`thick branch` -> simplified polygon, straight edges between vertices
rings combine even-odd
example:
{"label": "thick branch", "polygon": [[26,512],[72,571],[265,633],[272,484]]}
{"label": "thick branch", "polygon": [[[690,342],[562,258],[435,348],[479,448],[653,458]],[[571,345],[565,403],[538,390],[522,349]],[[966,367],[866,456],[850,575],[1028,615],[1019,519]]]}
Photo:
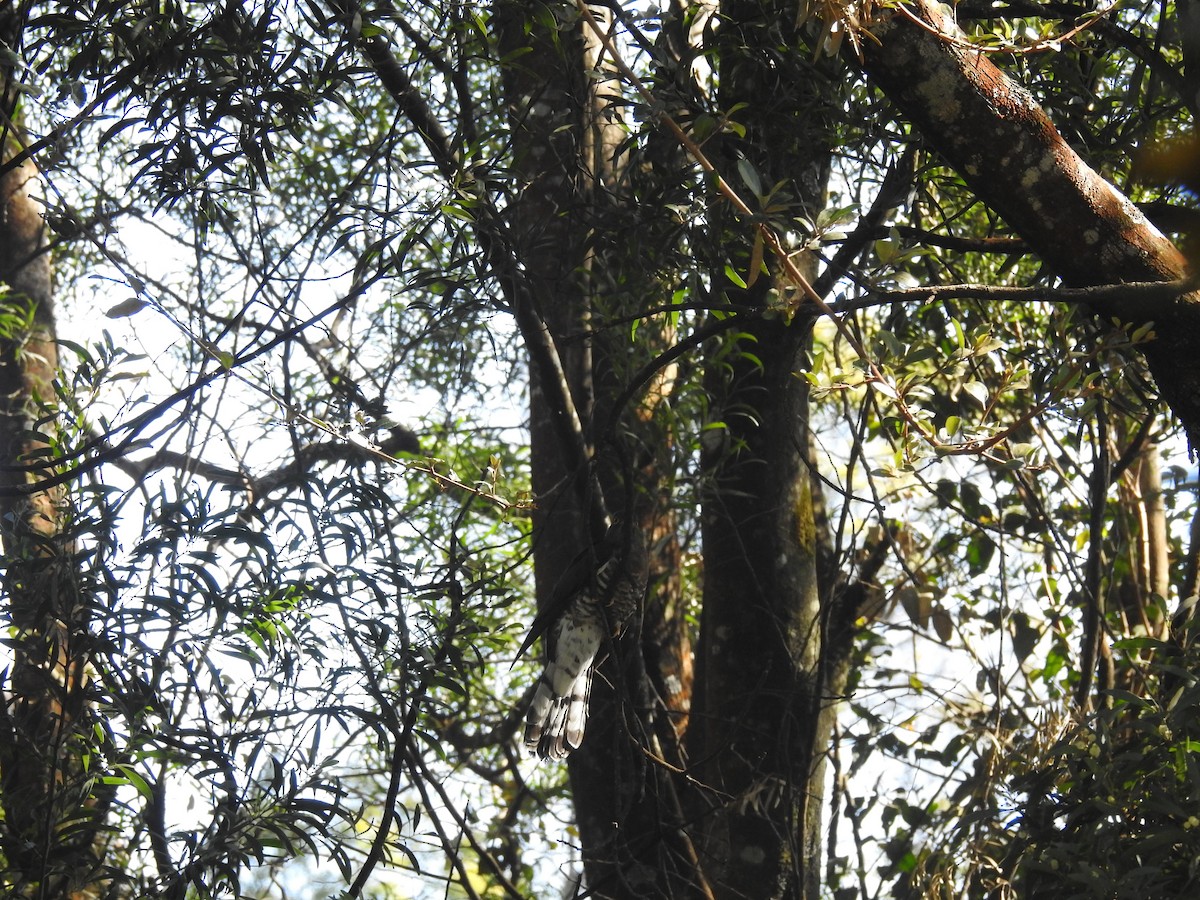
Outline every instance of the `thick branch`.
{"label": "thick branch", "polygon": [[[1083,162],[1065,142],[1031,95],[997,68],[988,57],[934,34],[901,15],[893,15],[871,29],[879,42],[863,41],[866,70],[875,84],[893,100],[991,208],[1000,213],[1069,283],[1080,285],[1130,280],[1145,281],[1178,278],[1186,264],[1174,246],[1153,227],[1132,203]],[[952,36],[956,27],[926,0],[916,0],[911,9],[931,28]]]}
{"label": "thick branch", "polygon": [[[148,457],[135,460],[118,454],[109,460],[112,465],[131,477],[139,481],[158,471],[169,468],[192,473],[215,483],[245,489],[254,501],[262,501],[280,488],[307,480],[314,466],[322,462],[370,458],[361,447],[349,441],[337,440],[313,444],[303,447],[295,459],[263,475],[255,477],[243,470],[228,468],[197,458],[183,452],[161,449]],[[419,453],[420,448],[416,435],[407,429],[395,426],[374,449],[373,457],[390,456],[398,452]]]}
{"label": "thick branch", "polygon": [[[872,81],[903,111],[985,202],[1001,215],[1068,284],[1077,287],[1128,282],[1171,281],[1186,276],[1186,259],[1127,198],[1089,167],[1066,143],[1030,94],[1000,71],[985,55],[972,50],[963,41],[948,39],[956,27],[930,0],[917,0],[872,26],[873,39],[863,41],[864,66]],[[1143,349],[1162,394],[1184,424],[1193,447],[1200,445],[1200,354],[1194,353],[1200,339],[1200,302],[1193,295],[1176,298],[1092,303],[1092,310],[1136,326],[1155,321],[1158,338]]]}

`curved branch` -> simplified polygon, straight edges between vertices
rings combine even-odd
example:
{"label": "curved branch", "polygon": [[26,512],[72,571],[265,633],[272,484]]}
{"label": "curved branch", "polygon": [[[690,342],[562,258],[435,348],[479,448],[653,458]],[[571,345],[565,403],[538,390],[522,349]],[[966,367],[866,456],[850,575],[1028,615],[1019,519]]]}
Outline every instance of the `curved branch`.
{"label": "curved branch", "polygon": [[923,28],[902,16],[887,17],[871,29],[876,41],[863,41],[864,66],[871,79],[914,122],[933,145],[984,200],[1038,251],[1068,282],[1077,286],[1124,281],[1170,280],[1182,276],[1186,266],[1181,254],[1136,208],[1071,149],[1033,97],[986,58],[952,42],[957,27],[928,0],[915,0],[910,14],[920,18]]}
{"label": "curved branch", "polygon": [[913,167],[916,155],[914,147],[910,145],[899,160],[888,170],[869,209],[853,232],[845,239],[814,284],[814,289],[820,296],[826,296],[833,288],[837,281],[847,274],[851,265],[871,240],[888,236],[888,230],[882,223],[890,210],[896,206],[907,192],[913,180]]}

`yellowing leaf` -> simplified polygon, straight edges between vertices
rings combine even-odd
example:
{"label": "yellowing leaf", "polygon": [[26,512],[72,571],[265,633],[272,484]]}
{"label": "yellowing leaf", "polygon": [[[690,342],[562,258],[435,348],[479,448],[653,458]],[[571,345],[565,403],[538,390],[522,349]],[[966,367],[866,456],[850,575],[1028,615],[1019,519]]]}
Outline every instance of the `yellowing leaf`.
{"label": "yellowing leaf", "polygon": [[746,287],[748,288],[753,286],[760,276],[763,264],[764,244],[761,231],[756,231],[746,282]]}

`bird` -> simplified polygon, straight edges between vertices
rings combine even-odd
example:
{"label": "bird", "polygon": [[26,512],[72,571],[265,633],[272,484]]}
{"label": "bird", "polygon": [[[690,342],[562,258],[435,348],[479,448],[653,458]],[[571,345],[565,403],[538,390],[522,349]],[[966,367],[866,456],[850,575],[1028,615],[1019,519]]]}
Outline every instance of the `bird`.
{"label": "bird", "polygon": [[539,635],[545,635],[547,661],[527,712],[523,744],[527,752],[543,759],[564,759],[581,744],[584,735],[592,679],[600,652],[607,640],[620,634],[640,608],[647,587],[648,561],[644,537],[639,529],[613,523],[593,553],[585,551],[568,570],[550,603],[536,618],[519,653],[523,653]]}

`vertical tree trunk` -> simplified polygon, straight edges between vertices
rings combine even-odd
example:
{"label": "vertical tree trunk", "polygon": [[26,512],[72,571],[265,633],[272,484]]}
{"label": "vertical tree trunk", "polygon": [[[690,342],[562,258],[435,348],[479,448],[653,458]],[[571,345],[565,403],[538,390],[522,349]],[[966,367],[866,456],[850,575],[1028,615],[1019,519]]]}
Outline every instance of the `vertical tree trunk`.
{"label": "vertical tree trunk", "polygon": [[804,330],[777,325],[754,329],[755,349],[763,368],[743,358],[732,369],[739,389],[730,394],[727,408],[753,401],[754,418],[727,417],[731,440],[746,448],[713,471],[716,483],[704,511],[704,605],[697,661],[697,686],[688,743],[689,757],[696,762],[698,780],[712,791],[712,808],[702,826],[709,874],[719,896],[792,897],[817,895],[820,854],[820,809],[823,790],[824,742],[829,738],[821,674],[822,640],[821,601],[817,587],[815,534],[809,483],[802,456],[807,397],[804,383],[792,375],[804,347]]}
{"label": "vertical tree trunk", "polygon": [[[57,364],[50,262],[39,195],[43,189],[31,160],[13,166],[9,161],[21,148],[20,135],[5,127],[0,184],[0,332],[0,532],[8,620],[15,633],[11,671],[0,713],[0,797],[4,810],[2,845],[8,871],[17,873],[13,886],[18,896],[84,897],[97,865],[93,808],[85,780],[81,777],[79,720],[83,711],[87,655],[87,611],[79,594],[73,550],[68,536],[69,504],[64,486],[39,487],[38,483],[57,473],[51,464],[56,437],[54,380]],[[7,123],[16,117],[16,93],[6,72],[3,97]],[[15,16],[10,9],[0,22],[7,46],[18,46]]]}
{"label": "vertical tree trunk", "polygon": [[[654,546],[651,564],[654,585],[647,613],[648,634],[672,660],[653,660],[656,674],[678,670],[666,705],[686,703],[687,673],[677,659],[686,643],[678,597],[677,566],[667,569],[674,542],[672,517],[659,501],[633,503],[634,496],[661,498],[662,491],[635,489],[631,481],[661,478],[651,459],[636,452],[614,452],[613,435],[593,435],[596,424],[605,422],[616,392],[625,387],[615,375],[623,367],[604,358],[605,345],[580,338],[589,330],[597,295],[619,304],[618,271],[634,269],[636,261],[619,255],[636,249],[632,243],[614,251],[608,239],[596,238],[620,200],[613,157],[618,141],[602,110],[603,81],[591,71],[602,57],[597,40],[571,4],[550,4],[553,19],[530,16],[528,4],[501,0],[493,7],[501,55],[512,57],[502,76],[514,134],[513,149],[521,193],[510,212],[515,249],[541,315],[556,342],[581,419],[599,447],[597,473],[615,513],[629,515]],[[682,895],[676,883],[695,874],[679,823],[663,827],[663,815],[677,821],[662,772],[648,764],[639,747],[647,738],[642,722],[671,720],[648,712],[655,707],[634,628],[628,630],[593,681],[586,738],[568,763],[588,889],[591,896],[639,898]],[[594,535],[593,499],[588,492],[593,474],[568,467],[554,419],[561,413],[548,398],[536,371],[531,371],[531,474],[538,507],[535,516],[535,574],[539,604],[549,600],[561,575]]]}
{"label": "vertical tree trunk", "polygon": [[[1111,619],[1099,640],[1100,661],[1096,687],[1100,691],[1117,688],[1145,694],[1145,668],[1140,665],[1121,665],[1111,650],[1111,640],[1133,636],[1162,640],[1168,636],[1167,599],[1170,595],[1170,545],[1159,458],[1161,450],[1157,443],[1138,434],[1133,440],[1141,440],[1140,446],[1135,446],[1124,470],[1117,474],[1116,483],[1119,512],[1112,517],[1113,529],[1108,541],[1113,557],[1104,567],[1106,607]],[[1119,412],[1110,415],[1119,435],[1115,442],[1113,457],[1119,459],[1128,444],[1129,423],[1119,421]],[[1152,654],[1147,648],[1140,653],[1144,660]]]}
{"label": "vertical tree trunk", "polygon": [[[514,253],[523,268],[537,309],[553,337],[573,336],[572,342],[557,340],[559,356],[580,417],[586,422],[592,407],[591,345],[578,337],[587,329],[588,311],[582,276],[585,257],[583,218],[585,210],[581,191],[582,109],[585,93],[582,47],[575,29],[567,23],[548,31],[544,21],[528,16],[528,6],[515,0],[498,0],[493,9],[500,54],[513,60],[501,72],[513,136],[514,173],[520,194],[508,212]],[[531,443],[533,492],[539,501],[535,515],[535,573],[539,598],[549,597],[558,579],[585,544],[589,533],[588,515],[582,500],[582,482],[589,474],[576,471],[563,451],[554,419],[564,413],[549,404],[539,369],[530,366]]]}
{"label": "vertical tree trunk", "polygon": [[[739,347],[723,349],[710,360],[709,389],[724,402],[725,449],[710,453],[706,464],[710,485],[703,512],[705,574],[695,700],[687,747],[699,781],[710,791],[700,823],[703,858],[717,897],[817,897],[820,884],[825,755],[833,721],[824,676],[824,619],[817,575],[817,533],[807,461],[808,392],[801,376],[809,334],[807,324],[761,320],[748,327]],[[833,98],[834,80],[793,52],[784,64],[772,52],[779,23],[789,21],[786,10],[773,4],[730,0],[723,5],[719,41],[723,104],[727,109],[738,98],[754,98],[738,119],[748,127],[746,141],[725,148],[726,170],[737,171],[734,150],[742,152],[768,187],[786,178],[794,214],[812,216],[824,206],[830,152],[822,118]],[[762,304],[770,279],[763,275],[752,289],[733,299]],[[782,90],[781,72],[793,73],[801,90]],[[751,254],[743,253],[738,269],[749,272]],[[745,244],[747,224],[732,225]]]}

